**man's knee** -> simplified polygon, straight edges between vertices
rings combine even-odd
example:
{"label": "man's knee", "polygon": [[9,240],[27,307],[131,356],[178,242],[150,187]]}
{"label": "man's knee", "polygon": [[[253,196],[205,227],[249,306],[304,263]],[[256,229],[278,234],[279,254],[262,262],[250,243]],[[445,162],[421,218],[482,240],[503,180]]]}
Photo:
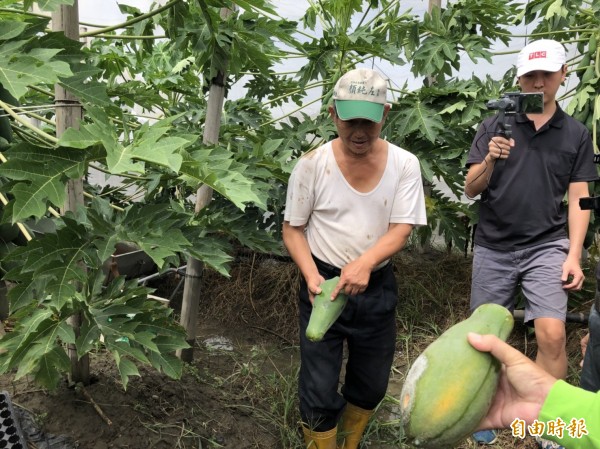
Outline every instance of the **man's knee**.
{"label": "man's knee", "polygon": [[560,320],[552,318],[539,318],[534,321],[535,332],[538,348],[538,350],[550,355],[559,356],[565,351],[566,339],[566,332],[564,323]]}

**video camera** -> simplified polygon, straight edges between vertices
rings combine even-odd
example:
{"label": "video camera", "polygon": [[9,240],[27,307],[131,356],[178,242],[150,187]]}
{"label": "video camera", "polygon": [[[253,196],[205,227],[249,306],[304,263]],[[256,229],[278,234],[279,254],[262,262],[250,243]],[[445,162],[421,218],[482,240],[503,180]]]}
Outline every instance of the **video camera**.
{"label": "video camera", "polygon": [[584,210],[591,210],[600,211],[600,197],[582,197],[584,198],[580,198],[579,203],[581,209]]}
{"label": "video camera", "polygon": [[[487,108],[491,110],[499,110],[499,129],[497,132],[507,138],[511,138],[511,132],[510,125],[505,122],[506,115],[513,115],[517,113],[543,113],[543,93],[529,93],[511,92],[505,94],[499,99],[495,100],[491,100],[486,103]],[[581,209],[586,210],[592,210],[600,212],[600,197],[585,197],[580,199],[579,204]],[[600,155],[594,155],[594,163],[600,164]]]}
{"label": "video camera", "polygon": [[543,93],[539,92],[533,93],[510,92],[505,94],[499,99],[491,100],[486,103],[486,107],[491,110],[499,110],[498,128],[497,133],[509,139],[512,135],[511,125],[507,123],[506,117],[518,113],[543,113],[544,107],[544,98]]}
{"label": "video camera", "polygon": [[544,101],[543,93],[532,93],[510,92],[504,94],[500,99],[488,101],[486,105],[488,109],[504,111],[505,114],[526,113],[543,113],[544,107],[543,99]]}

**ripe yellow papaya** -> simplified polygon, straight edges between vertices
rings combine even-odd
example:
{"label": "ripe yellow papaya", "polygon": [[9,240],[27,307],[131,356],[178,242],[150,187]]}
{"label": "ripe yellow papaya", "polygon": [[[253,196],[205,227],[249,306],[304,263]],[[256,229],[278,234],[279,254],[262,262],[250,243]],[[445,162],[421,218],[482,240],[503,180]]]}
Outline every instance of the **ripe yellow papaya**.
{"label": "ripe yellow papaya", "polygon": [[467,334],[472,331],[481,334],[493,334],[506,341],[514,325],[513,316],[506,308],[495,304],[485,304],[480,306],[466,319],[452,326],[425,349],[413,363],[409,370],[401,392],[400,405],[401,420],[406,439],[414,446],[430,449],[441,449],[453,447],[469,436],[476,428],[488,411],[497,388],[500,371],[500,364],[491,354],[478,351],[468,343]]}
{"label": "ripe yellow papaya", "polygon": [[332,302],[331,295],[335,287],[339,281],[339,275],[323,282],[320,286],[322,292],[315,296],[308,325],[306,329],[306,337],[312,341],[320,341],[329,329],[341,314],[347,303],[347,296],[342,290]]}

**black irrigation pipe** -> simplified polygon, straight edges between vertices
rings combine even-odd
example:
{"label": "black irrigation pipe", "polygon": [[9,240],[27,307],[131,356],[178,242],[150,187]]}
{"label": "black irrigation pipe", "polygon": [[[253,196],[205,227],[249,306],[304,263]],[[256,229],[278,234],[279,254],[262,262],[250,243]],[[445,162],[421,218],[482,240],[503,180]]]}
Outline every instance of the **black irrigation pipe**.
{"label": "black irrigation pipe", "polygon": [[147,282],[151,280],[160,278],[166,274],[175,273],[182,275],[182,276],[177,285],[173,290],[167,299],[169,304],[171,302],[183,284],[185,280],[185,272],[187,265],[184,265],[177,268],[171,268],[161,272],[154,273],[148,276],[138,279],[138,284],[145,286]]}
{"label": "black irrigation pipe", "polygon": [[[575,323],[585,325],[587,325],[589,316],[588,314],[580,312],[576,312],[572,313],[566,313],[566,322],[571,323]],[[518,321],[524,321],[524,310],[514,310],[513,315],[514,319]]]}
{"label": "black irrigation pipe", "polygon": [[184,265],[177,268],[170,268],[162,272],[157,272],[142,278],[138,278],[138,283],[144,285],[149,281],[155,279],[159,278],[167,274],[171,273],[175,273],[183,275],[185,275],[185,270],[187,266],[188,265]]}

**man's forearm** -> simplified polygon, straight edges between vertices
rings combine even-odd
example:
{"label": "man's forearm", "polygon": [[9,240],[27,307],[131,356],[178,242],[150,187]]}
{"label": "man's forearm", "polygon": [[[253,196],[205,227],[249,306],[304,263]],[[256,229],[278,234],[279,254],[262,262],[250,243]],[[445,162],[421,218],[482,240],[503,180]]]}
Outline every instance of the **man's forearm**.
{"label": "man's forearm", "polygon": [[465,180],[465,195],[469,198],[474,198],[481,194],[488,186],[489,181],[495,162],[495,160],[488,154],[480,164],[475,164],[470,167]]}
{"label": "man's forearm", "polygon": [[569,239],[570,243],[569,248],[569,255],[573,257],[577,257],[578,260],[581,259],[584,242],[590,218],[590,211],[582,210],[572,210],[570,207],[568,223],[569,229]]}
{"label": "man's forearm", "polygon": [[390,228],[387,233],[382,236],[375,244],[361,255],[362,258],[369,260],[372,268],[378,265],[403,249],[414,227],[412,224],[398,223],[390,224]]}
{"label": "man's forearm", "polygon": [[570,250],[569,254],[580,259],[585,238],[589,224],[591,213],[589,210],[581,209],[579,202],[580,198],[588,196],[589,192],[587,183],[574,183],[570,185],[568,195],[568,223],[570,246]]}
{"label": "man's forearm", "polygon": [[282,235],[284,244],[291,258],[296,264],[305,278],[318,273],[318,271],[312,257],[311,251],[304,233],[304,228],[292,226],[289,223],[285,222],[283,227],[283,231]]}

